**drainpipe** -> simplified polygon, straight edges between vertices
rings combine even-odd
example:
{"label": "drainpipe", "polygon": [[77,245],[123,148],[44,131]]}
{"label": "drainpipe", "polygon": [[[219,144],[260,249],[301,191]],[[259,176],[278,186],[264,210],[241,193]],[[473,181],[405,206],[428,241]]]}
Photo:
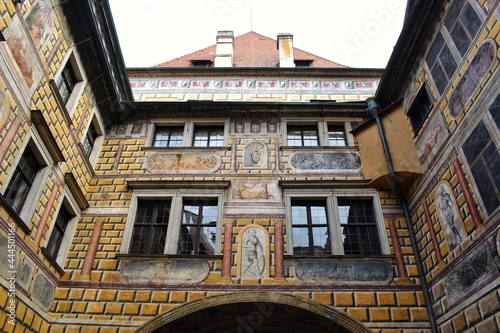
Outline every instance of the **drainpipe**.
{"label": "drainpipe", "polygon": [[408,231],[412,245],[412,249],[414,253],[420,282],[421,284],[431,331],[433,333],[438,333],[431,302],[431,299],[424,273],[422,262],[420,257],[415,235],[412,226],[407,201],[400,184],[396,176],[390,152],[383,125],[378,114],[380,110],[380,106],[373,97],[367,98],[367,112],[375,119],[379,133],[390,178],[396,192],[400,199],[407,225]]}

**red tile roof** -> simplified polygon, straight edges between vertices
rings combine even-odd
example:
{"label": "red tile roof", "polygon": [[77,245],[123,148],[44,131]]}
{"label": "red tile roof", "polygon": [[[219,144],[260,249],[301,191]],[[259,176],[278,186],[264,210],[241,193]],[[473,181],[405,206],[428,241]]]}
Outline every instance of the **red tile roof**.
{"label": "red tile roof", "polygon": [[[233,61],[234,67],[277,67],[279,59],[277,45],[277,41],[252,31],[234,38],[235,43]],[[192,67],[191,61],[196,60],[207,60],[214,61],[216,48],[215,44],[206,48],[159,64],[153,67]],[[323,68],[346,68],[348,67],[299,49],[294,47],[293,50],[294,60],[312,60],[310,67]]]}

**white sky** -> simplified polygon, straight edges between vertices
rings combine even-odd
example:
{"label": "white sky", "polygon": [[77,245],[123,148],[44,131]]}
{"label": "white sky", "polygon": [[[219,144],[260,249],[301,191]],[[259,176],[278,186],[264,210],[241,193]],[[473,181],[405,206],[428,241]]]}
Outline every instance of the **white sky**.
{"label": "white sky", "polygon": [[381,68],[385,67],[401,30],[407,0],[175,0],[109,0],[122,51],[127,67],[149,67],[215,44],[217,31],[222,30],[233,30],[236,37],[252,30],[265,36],[276,39],[277,35],[284,32],[293,34],[295,47],[333,61],[352,67]]}

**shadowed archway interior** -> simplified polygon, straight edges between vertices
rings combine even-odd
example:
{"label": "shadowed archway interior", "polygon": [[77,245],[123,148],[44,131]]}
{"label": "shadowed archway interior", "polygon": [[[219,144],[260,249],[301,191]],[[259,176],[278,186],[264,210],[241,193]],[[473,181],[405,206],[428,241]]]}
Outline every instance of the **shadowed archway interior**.
{"label": "shadowed archway interior", "polygon": [[327,318],[304,309],[298,308],[290,305],[259,302],[253,302],[251,303],[242,303],[224,304],[203,309],[187,315],[163,326],[153,331],[155,333],[178,333],[185,332],[208,333],[223,333],[227,332],[250,333],[276,333],[280,332],[293,333],[311,332],[318,333],[350,333],[353,332],[332,321]]}

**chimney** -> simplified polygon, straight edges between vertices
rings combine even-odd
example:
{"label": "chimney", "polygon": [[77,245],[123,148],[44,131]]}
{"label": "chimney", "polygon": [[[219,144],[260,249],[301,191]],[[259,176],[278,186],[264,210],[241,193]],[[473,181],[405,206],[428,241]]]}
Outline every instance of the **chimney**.
{"label": "chimney", "polygon": [[279,67],[295,67],[294,59],[293,54],[293,35],[288,33],[279,33],[277,38],[277,42],[279,51]]}
{"label": "chimney", "polygon": [[218,31],[216,39],[216,52],[214,64],[214,67],[233,67],[234,42],[234,38],[233,31]]}

